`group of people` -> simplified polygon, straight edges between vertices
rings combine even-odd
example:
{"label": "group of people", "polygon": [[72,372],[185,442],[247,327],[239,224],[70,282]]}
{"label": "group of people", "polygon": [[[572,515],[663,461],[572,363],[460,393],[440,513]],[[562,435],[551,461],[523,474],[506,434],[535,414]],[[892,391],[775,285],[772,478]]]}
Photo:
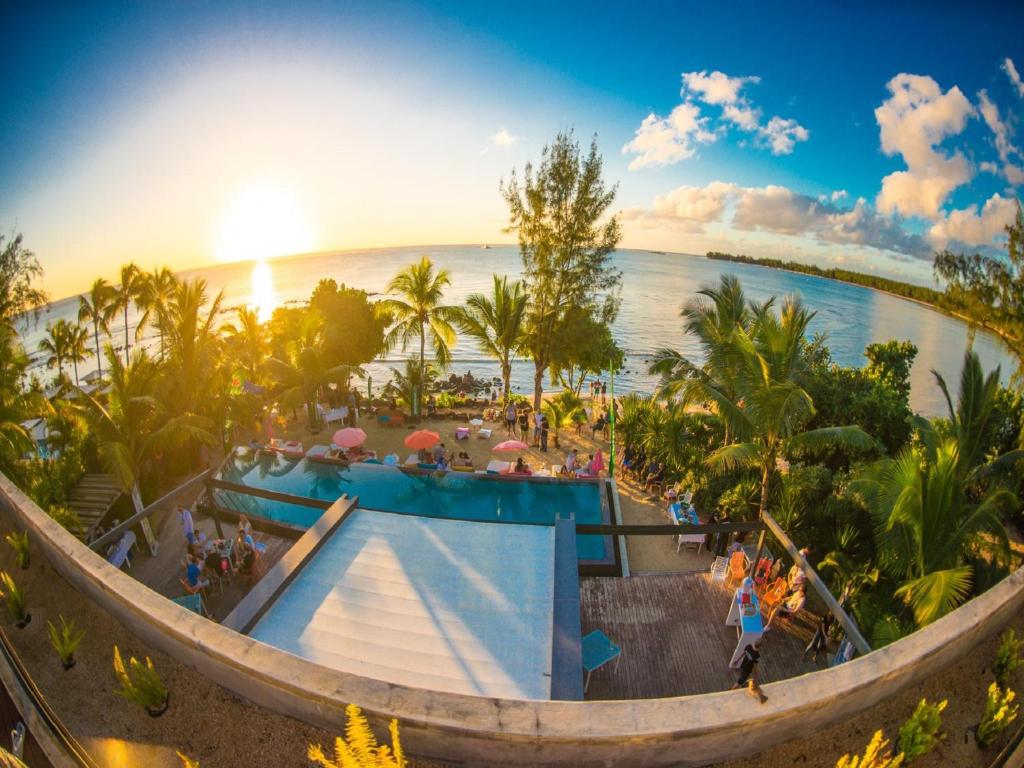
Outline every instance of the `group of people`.
{"label": "group of people", "polygon": [[213,578],[223,579],[237,573],[248,578],[250,585],[255,578],[261,546],[254,540],[251,523],[244,514],[239,517],[235,538],[233,544],[226,539],[207,539],[204,534],[196,532],[191,510],[179,503],[177,510],[187,545],[185,561],[185,580],[190,590],[199,591],[209,589]]}
{"label": "group of people", "polygon": [[[507,433],[513,437],[517,436],[517,426],[519,431],[518,436],[523,442],[529,438],[531,417],[528,407],[517,408],[515,403],[509,402],[505,408],[504,417]],[[534,444],[539,446],[540,451],[547,452],[550,424],[547,415],[540,411],[532,414]]]}

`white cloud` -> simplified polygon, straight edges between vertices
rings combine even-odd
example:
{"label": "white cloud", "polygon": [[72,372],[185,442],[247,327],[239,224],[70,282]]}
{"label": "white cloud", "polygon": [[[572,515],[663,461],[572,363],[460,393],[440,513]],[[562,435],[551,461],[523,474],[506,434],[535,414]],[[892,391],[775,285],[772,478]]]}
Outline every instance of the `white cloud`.
{"label": "white cloud", "polygon": [[951,241],[970,246],[990,245],[994,239],[1004,233],[1004,229],[1014,221],[1017,211],[1017,202],[1011,198],[1005,198],[997,193],[986,201],[979,216],[977,204],[972,204],[966,208],[952,211],[948,216],[931,227],[928,238],[939,248],[945,248]]}
{"label": "white cloud", "polygon": [[687,102],[677,106],[667,118],[660,118],[653,113],[648,115],[637,130],[633,139],[622,148],[622,154],[633,153],[638,155],[629,165],[629,170],[673,164],[695,155],[694,143],[709,143],[715,141],[716,135],[706,129],[708,118],[701,117],[699,107],[693,103]]}
{"label": "white cloud", "polygon": [[[630,142],[622,147],[623,154],[637,154],[628,167],[632,170],[648,167],[674,164],[693,156],[696,152],[694,144],[711,142],[730,125],[757,135],[757,145],[768,147],[775,155],[790,154],[796,142],[805,141],[809,138],[809,131],[792,119],[775,116],[762,125],[762,112],[741,92],[746,85],[761,82],[758,76],[731,77],[719,71],[682,73],[681,102],[666,119],[652,112],[643,121]],[[702,113],[702,106],[721,106],[715,127],[711,118]]]}
{"label": "white cloud", "polygon": [[1013,61],[1008,56],[1002,64],[1002,68],[1007,74],[1012,84],[1020,97],[1024,98],[1024,84]]}
{"label": "white cloud", "polygon": [[907,232],[894,220],[879,215],[861,198],[851,207],[845,208],[801,194],[782,186],[744,187],[716,180],[704,187],[683,186],[657,197],[649,210],[634,208],[622,213],[623,220],[645,229],[666,225],[678,232],[691,233],[703,232],[707,224],[729,224],[733,230],[766,232],[777,235],[806,238],[822,243],[869,247],[916,259],[930,259],[931,249],[922,237]]}
{"label": "white cloud", "polygon": [[1003,165],[1003,170],[1007,179],[1011,184],[1018,185],[1024,183],[1024,168],[1016,164],[1011,160],[1012,156],[1022,157],[1020,149],[1013,144],[1009,136],[1010,130],[1008,125],[1001,119],[998,108],[988,97],[987,91],[983,89],[978,94],[979,104],[978,108],[986,124],[993,133],[994,141],[999,157]]}
{"label": "white cloud", "polygon": [[996,175],[998,175],[1000,171],[999,167],[996,163],[988,161],[984,161],[979,164],[979,170],[983,172],[990,173]]}
{"label": "white cloud", "polygon": [[844,189],[839,190],[832,191],[830,198],[832,202],[837,202],[847,197],[849,193]]}
{"label": "white cloud", "polygon": [[714,71],[709,74],[705,69],[699,72],[683,73],[682,78],[684,86],[684,92],[687,90],[693,93],[697,98],[705,103],[715,105],[725,105],[734,104],[740,100],[740,91],[746,83],[759,83],[761,78],[756,76],[740,77],[731,77],[719,71]]}
{"label": "white cloud", "polygon": [[505,128],[503,128],[490,136],[490,140],[493,145],[498,147],[507,148],[518,142],[520,137],[512,134]]}
{"label": "white cloud", "polygon": [[901,155],[908,169],[890,174],[882,180],[882,187],[875,204],[882,213],[897,213],[907,216],[919,216],[933,220],[941,218],[941,207],[951,192],[971,179],[972,171],[965,157],[959,152],[948,155],[936,148],[948,137],[960,134],[974,110],[956,85],[944,93],[932,77],[904,74],[893,77],[886,86],[892,95],[874,111],[880,129],[881,147],[886,155]]}
{"label": "white cloud", "polygon": [[785,119],[775,116],[764,126],[758,128],[759,137],[769,146],[774,155],[787,155],[792,153],[795,143],[799,141],[806,141],[809,137],[809,131],[792,119]]}

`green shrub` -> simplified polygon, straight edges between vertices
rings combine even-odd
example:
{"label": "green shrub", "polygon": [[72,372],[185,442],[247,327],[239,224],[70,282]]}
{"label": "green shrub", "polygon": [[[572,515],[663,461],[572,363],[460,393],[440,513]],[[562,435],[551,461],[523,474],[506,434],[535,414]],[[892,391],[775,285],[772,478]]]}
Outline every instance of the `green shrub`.
{"label": "green shrub", "polygon": [[76,628],[74,620],[68,621],[61,615],[59,619],[61,625],[59,631],[52,622],[47,622],[48,632],[51,644],[58,654],[65,669],[70,669],[74,664],[74,653],[84,637],[85,632]]}
{"label": "green shrub", "polygon": [[126,667],[118,646],[114,645],[114,671],[120,685],[118,694],[130,701],[137,703],[148,711],[152,712],[164,709],[168,703],[169,693],[155,669],[150,658],[146,656],[144,664],[131,656]]}
{"label": "green shrub", "polygon": [[20,568],[25,569],[29,567],[30,560],[29,539],[27,530],[21,533],[11,532],[5,537],[5,541],[12,547],[16,554],[17,562]]}
{"label": "green shrub", "polygon": [[883,731],[877,730],[862,755],[845,754],[836,762],[836,768],[897,768],[903,764],[904,758],[903,754],[892,756],[889,746],[889,741],[883,738]]}
{"label": "green shrub", "polygon": [[1012,689],[1001,689],[997,683],[993,682],[988,689],[985,710],[977,728],[976,740],[979,747],[986,748],[994,743],[997,738],[1016,718],[1019,711],[1019,705],[1013,704],[1015,694]]}
{"label": "green shrub", "polygon": [[321,768],[405,768],[408,764],[401,744],[397,719],[391,720],[389,729],[392,745],[379,744],[365,717],[358,706],[351,704],[346,707],[346,724],[344,737],[339,737],[335,740],[333,756],[328,756],[321,745],[308,745],[307,758]]}
{"label": "green shrub", "polygon": [[5,571],[0,573],[0,598],[4,599],[9,614],[16,622],[19,627],[26,625],[30,619],[23,593],[20,588],[9,574]]}
{"label": "green shrub", "polygon": [[1009,687],[1011,674],[1021,663],[1021,652],[1024,647],[1024,640],[1016,638],[1015,630],[1011,628],[1004,632],[993,665],[993,672],[997,683],[1004,689]]}
{"label": "green shrub", "polygon": [[947,699],[935,704],[928,703],[926,699],[921,699],[913,715],[900,727],[898,744],[907,764],[911,762],[932,750],[945,735],[941,733],[942,713],[948,704]]}

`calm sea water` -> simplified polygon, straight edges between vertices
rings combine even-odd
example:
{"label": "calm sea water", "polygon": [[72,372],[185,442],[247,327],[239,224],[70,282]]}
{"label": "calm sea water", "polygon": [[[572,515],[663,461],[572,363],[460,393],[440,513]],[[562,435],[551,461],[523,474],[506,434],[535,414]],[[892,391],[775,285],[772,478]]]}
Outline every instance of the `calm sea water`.
{"label": "calm sea water", "polygon": [[[662,346],[674,347],[696,360],[700,354],[693,340],[684,334],[678,312],[700,287],[716,283],[723,272],[737,275],[749,297],[761,301],[773,295],[798,294],[816,313],[810,330],[827,334],[833,358],[842,365],[863,365],[866,344],[893,339],[910,340],[920,349],[912,373],[911,405],[928,416],[943,413],[946,407],[929,369],[937,369],[955,389],[970,334],[966,324],[915,303],[865,288],[831,280],[748,265],[709,260],[703,257],[624,250],[616,252],[614,262],[623,274],[622,307],[614,329],[615,338],[628,354],[625,369],[616,379],[616,392],[651,391],[657,382],[645,372],[652,353]],[[318,280],[327,277],[370,292],[380,292],[396,271],[424,253],[452,274],[452,285],[446,296],[450,304],[460,304],[469,293],[489,291],[492,273],[518,277],[522,269],[517,247],[438,246],[335,253],[257,263],[248,262],[214,266],[181,274],[206,278],[213,292],[224,289],[226,306],[255,305],[266,318],[276,305],[307,300]],[[453,372],[471,371],[477,378],[497,376],[501,372],[494,362],[482,357],[469,341],[460,341],[454,351]],[[1006,381],[1016,365],[993,335],[978,333],[973,342],[986,370],[1000,366]],[[41,317],[37,327],[23,331],[27,349],[35,350],[48,320],[77,318],[77,296],[54,303]],[[400,364],[403,355],[398,351],[367,367],[377,391],[390,377],[390,367]],[[532,363],[523,360],[513,367],[513,387],[521,393],[532,392]],[[112,323],[114,344],[123,344],[123,325]],[[80,376],[96,367],[92,359],[79,369]],[[142,343],[155,350],[155,337],[149,334]],[[129,313],[130,332],[134,334],[135,317]]]}

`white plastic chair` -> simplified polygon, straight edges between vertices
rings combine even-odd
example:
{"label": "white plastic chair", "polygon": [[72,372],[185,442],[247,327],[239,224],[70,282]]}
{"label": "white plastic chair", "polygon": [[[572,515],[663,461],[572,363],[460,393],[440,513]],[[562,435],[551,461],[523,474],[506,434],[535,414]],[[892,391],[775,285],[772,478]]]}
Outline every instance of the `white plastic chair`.
{"label": "white plastic chair", "polygon": [[723,582],[726,580],[728,571],[728,559],[722,556],[717,556],[711,566],[711,580],[714,582]]}

